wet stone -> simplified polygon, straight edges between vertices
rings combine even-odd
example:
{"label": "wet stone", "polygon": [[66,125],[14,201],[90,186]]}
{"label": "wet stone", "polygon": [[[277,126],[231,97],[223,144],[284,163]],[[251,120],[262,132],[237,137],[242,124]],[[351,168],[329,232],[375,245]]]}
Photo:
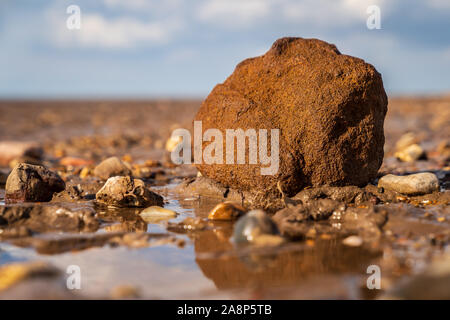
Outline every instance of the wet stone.
{"label": "wet stone", "polygon": [[301,204],[278,211],[273,218],[277,225],[282,235],[294,240],[299,240],[324,235],[329,235],[335,237],[340,237],[354,235],[365,237],[370,241],[378,239],[381,234],[381,229],[387,220],[387,213],[378,208],[376,209],[372,206],[365,208],[361,208],[347,207],[344,202],[339,202],[329,199],[320,199],[305,204]]}
{"label": "wet stone", "polygon": [[94,200],[97,192],[103,187],[104,183],[97,178],[79,179],[75,177],[71,177],[69,181],[66,184],[66,188],[64,191],[54,194],[52,202],[73,202],[75,203],[81,201]]}
{"label": "wet stone", "polygon": [[97,203],[119,207],[145,207],[154,205],[163,206],[163,198],[146,187],[144,181],[137,179],[133,179],[129,177],[118,177],[109,178],[106,182],[102,189],[100,189],[96,195],[96,199]]}
{"label": "wet stone", "polygon": [[364,189],[360,188],[356,186],[332,187],[328,187],[324,186],[324,187],[311,188],[303,190],[296,194],[291,200],[297,200],[303,203],[323,198],[328,198],[337,201],[343,202],[348,204],[350,203],[354,203],[358,205],[365,202],[370,200],[373,195],[369,192]]}
{"label": "wet stone", "polygon": [[284,207],[284,204],[279,194],[268,194],[265,192],[242,192],[235,189],[226,187],[219,183],[209,178],[201,176],[197,176],[199,177],[186,179],[173,189],[177,193],[184,196],[194,197],[198,196],[203,197],[209,197],[238,203],[242,203],[247,207],[252,209],[261,208],[269,212],[274,212]]}
{"label": "wet stone", "polygon": [[[329,199],[320,199],[316,200],[312,200],[304,204],[300,204],[296,206],[286,208],[279,211],[273,216],[273,218],[281,232],[282,235],[295,239],[303,239],[310,230],[311,225],[307,222],[320,221],[329,219],[333,213],[341,214],[345,211],[346,207],[345,203],[344,203]],[[318,231],[314,229],[316,233]]]}
{"label": "wet stone", "polygon": [[139,214],[142,218],[145,221],[149,223],[153,223],[174,218],[177,216],[177,212],[158,206],[152,206],[145,209]]}
{"label": "wet stone", "polygon": [[432,173],[419,173],[403,176],[398,176],[390,174],[384,176],[380,179],[378,183],[378,187],[381,187],[387,190],[391,190],[407,195],[418,195],[431,193],[439,190],[439,183],[438,179],[436,175]]}
{"label": "wet stone", "polygon": [[236,203],[230,202],[225,202],[219,204],[212,209],[208,216],[208,219],[213,220],[233,220],[238,218],[246,212],[246,209],[240,205]]}
{"label": "wet stone", "polygon": [[279,235],[279,231],[276,224],[272,220],[264,211],[260,210],[252,210],[240,218],[236,223],[234,227],[233,234],[233,241],[236,243],[249,243],[258,242],[258,237],[268,235]]}
{"label": "wet stone", "polygon": [[131,168],[118,158],[116,157],[110,157],[99,164],[95,168],[93,172],[94,175],[104,180],[106,180],[111,177],[120,176],[127,176],[131,175]]}
{"label": "wet stone", "polygon": [[47,202],[51,200],[54,193],[62,191],[65,189],[65,183],[59,175],[49,170],[42,166],[38,166],[27,164],[18,164],[12,171],[7,180],[5,190],[6,188],[5,201],[7,203],[24,202]]}

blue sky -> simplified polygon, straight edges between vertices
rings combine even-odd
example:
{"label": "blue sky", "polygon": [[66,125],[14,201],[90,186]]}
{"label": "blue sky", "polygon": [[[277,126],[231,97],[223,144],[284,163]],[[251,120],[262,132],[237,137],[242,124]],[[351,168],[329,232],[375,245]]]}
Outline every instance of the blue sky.
{"label": "blue sky", "polygon": [[[203,97],[218,83],[223,82],[238,62],[248,57],[263,54],[277,38],[284,36],[298,36],[308,38],[319,38],[335,44],[342,53],[360,57],[373,64],[383,76],[385,87],[389,94],[437,94],[450,91],[450,0],[203,0],[0,0],[0,97],[80,97]],[[66,10],[69,5],[78,5],[81,10],[81,30],[69,30],[66,26],[67,15]],[[366,25],[368,5],[379,5],[381,12],[381,30],[369,30]]]}

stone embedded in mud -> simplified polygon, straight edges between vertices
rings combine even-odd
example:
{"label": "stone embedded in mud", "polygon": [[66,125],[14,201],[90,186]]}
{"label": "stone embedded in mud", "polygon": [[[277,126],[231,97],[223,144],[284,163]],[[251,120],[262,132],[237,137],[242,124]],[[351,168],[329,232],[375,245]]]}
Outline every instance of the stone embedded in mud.
{"label": "stone embedded in mud", "polygon": [[26,158],[38,160],[42,157],[43,153],[43,149],[35,143],[31,142],[8,141],[0,142],[0,166],[8,166],[11,161],[18,158]]}
{"label": "stone embedded in mud", "polygon": [[341,201],[348,204],[350,203],[354,203],[358,205],[365,202],[370,200],[374,195],[362,188],[354,186],[336,187],[332,187],[325,186],[321,187],[304,189],[291,198],[295,201],[299,200],[303,203],[306,203],[310,201],[325,198],[329,198],[337,201]]}
{"label": "stone embedded in mud", "polygon": [[211,211],[208,216],[208,219],[213,220],[231,220],[236,219],[245,213],[247,211],[241,205],[231,202],[227,201],[219,204],[214,207]]}
{"label": "stone embedded in mud", "polygon": [[286,208],[279,211],[273,216],[273,219],[277,225],[282,235],[293,239],[300,238],[304,238],[310,229],[309,225],[305,224],[305,222],[309,222],[327,220],[334,213],[341,214],[345,211],[346,207],[345,203],[329,199],[320,199],[316,200],[311,200],[304,204],[299,204],[295,206]]}
{"label": "stone embedded in mud", "polygon": [[240,218],[236,223],[234,227],[233,234],[233,239],[235,243],[254,243],[258,242],[258,238],[262,236],[269,235],[279,235],[279,231],[276,225],[268,215],[264,211],[260,210],[252,210]]}
{"label": "stone embedded in mud", "polygon": [[273,218],[275,222],[280,222],[285,219],[292,221],[302,222],[303,221],[316,221],[325,220],[329,218],[333,213],[337,211],[342,212],[346,209],[346,205],[344,203],[330,199],[319,199],[304,204],[300,204],[296,206],[286,208],[279,211],[275,214]]}
{"label": "stone embedded in mud", "polygon": [[138,179],[133,179],[127,176],[126,177],[116,176],[108,179],[103,187],[98,192],[96,195],[96,201],[107,205],[119,207],[143,207],[155,205],[159,206],[163,206],[163,198],[157,194],[148,189],[143,181]]}
{"label": "stone embedded in mud", "polygon": [[65,183],[59,175],[49,170],[42,166],[38,166],[27,164],[18,164],[12,171],[7,180],[5,190],[5,203],[26,202],[47,202],[51,200],[54,193],[62,191],[65,189]]}
{"label": "stone embedded in mud", "polygon": [[273,219],[276,223],[282,235],[288,238],[296,240],[311,237],[315,237],[320,235],[343,236],[357,235],[362,237],[366,241],[370,241],[378,239],[381,234],[381,227],[387,222],[387,213],[373,206],[365,207],[347,207],[345,203],[329,199],[317,199],[307,203],[283,209],[279,211],[274,215]]}
{"label": "stone embedded in mud", "polygon": [[419,195],[431,193],[439,190],[439,182],[437,177],[435,174],[426,172],[428,173],[421,173],[413,174],[405,176],[398,176],[390,174],[384,176],[380,179],[377,186],[385,189],[395,191],[402,194],[409,195]]}
{"label": "stone embedded in mud", "polygon": [[[276,175],[261,175],[262,164],[249,164],[247,151],[246,164],[196,164],[203,175],[230,187],[245,191],[277,192],[277,182],[281,181],[283,190],[287,196],[292,196],[306,186],[331,185],[335,186],[352,185],[364,185],[375,178],[383,158],[384,135],[383,125],[387,107],[387,98],[380,75],[373,66],[357,58],[341,54],[335,46],[316,39],[283,38],[276,41],[268,52],[262,56],[245,60],[238,65],[232,75],[223,83],[216,86],[202,104],[195,118],[196,122],[201,120],[203,130],[218,129],[224,134],[226,129],[280,129],[279,154],[279,169]],[[209,142],[203,142],[204,149]]]}
{"label": "stone embedded in mud", "polygon": [[196,197],[201,196],[206,196],[219,199],[223,201],[231,201],[237,203],[244,203],[245,206],[252,209],[261,208],[269,212],[273,212],[276,210],[282,209],[285,205],[281,198],[280,199],[279,194],[275,194],[253,193],[249,191],[241,191],[231,188],[224,187],[223,185],[207,177],[200,176],[200,177],[186,179],[174,188],[174,192],[184,196]]}
{"label": "stone embedded in mud", "polygon": [[109,177],[122,176],[127,176],[131,175],[131,171],[130,167],[126,165],[123,161],[116,157],[110,157],[99,164],[94,170],[94,175],[104,180],[111,178]]}

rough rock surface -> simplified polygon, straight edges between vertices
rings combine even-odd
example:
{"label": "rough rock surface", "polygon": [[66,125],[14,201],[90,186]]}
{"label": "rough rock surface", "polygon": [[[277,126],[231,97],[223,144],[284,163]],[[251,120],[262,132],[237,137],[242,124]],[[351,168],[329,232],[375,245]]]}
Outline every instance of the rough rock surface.
{"label": "rough rock surface", "polygon": [[97,202],[112,206],[121,207],[144,207],[156,205],[157,206],[163,206],[163,198],[159,195],[153,192],[147,188],[142,180],[137,179],[133,179],[127,176],[128,177],[113,177],[108,179],[102,189],[100,189],[96,195]]}
{"label": "rough rock surface", "polygon": [[301,204],[283,209],[277,212],[273,217],[282,235],[293,239],[314,238],[322,234],[334,235],[337,236],[360,235],[369,240],[377,240],[381,234],[381,227],[387,222],[387,212],[372,206],[367,209],[361,208],[347,207],[344,203],[329,199],[310,200],[307,204]]}
{"label": "rough rock surface", "polygon": [[32,165],[23,163],[16,166],[8,177],[6,184],[5,191],[5,203],[26,202],[47,202],[51,200],[54,193],[62,191],[65,189],[65,183],[59,175],[41,166]]}
{"label": "rough rock surface", "polygon": [[94,170],[94,175],[104,180],[106,180],[111,177],[118,176],[126,176],[131,175],[131,169],[123,162],[119,158],[115,157],[110,157],[99,164]]}
{"label": "rough rock surface", "polygon": [[[316,39],[283,38],[276,41],[268,52],[262,56],[248,59],[238,64],[232,75],[223,83],[216,86],[202,104],[195,118],[196,121],[202,121],[202,131],[212,128],[219,129],[225,137],[225,129],[269,129],[280,129],[279,153],[280,157],[279,169],[276,175],[261,176],[259,164],[248,164],[248,150],[246,156],[246,164],[224,164],[200,164],[196,165],[202,174],[227,186],[242,190],[264,191],[277,191],[277,182],[281,180],[283,190],[289,197],[307,186],[331,185],[335,186],[352,185],[365,185],[375,177],[382,162],[384,141],[383,123],[387,109],[387,98],[380,75],[373,66],[357,58],[341,54],[335,46]],[[203,149],[211,142],[203,142]]]}

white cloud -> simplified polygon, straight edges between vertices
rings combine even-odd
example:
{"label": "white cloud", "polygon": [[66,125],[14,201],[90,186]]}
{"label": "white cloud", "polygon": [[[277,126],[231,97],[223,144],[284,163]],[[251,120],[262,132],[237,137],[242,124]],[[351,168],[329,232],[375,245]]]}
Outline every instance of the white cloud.
{"label": "white cloud", "polygon": [[60,21],[58,27],[53,29],[55,30],[54,39],[58,45],[65,46],[99,47],[114,48],[125,48],[142,45],[159,45],[167,43],[170,39],[175,31],[179,29],[179,23],[172,21],[155,21],[143,22],[134,18],[126,17],[110,19],[98,14],[83,14],[81,21],[81,30],[71,30],[61,27]]}
{"label": "white cloud", "polygon": [[271,7],[272,1],[268,0],[210,0],[205,2],[199,7],[197,15],[200,21],[216,24],[220,24],[227,27],[240,27],[249,25],[269,15]]}

